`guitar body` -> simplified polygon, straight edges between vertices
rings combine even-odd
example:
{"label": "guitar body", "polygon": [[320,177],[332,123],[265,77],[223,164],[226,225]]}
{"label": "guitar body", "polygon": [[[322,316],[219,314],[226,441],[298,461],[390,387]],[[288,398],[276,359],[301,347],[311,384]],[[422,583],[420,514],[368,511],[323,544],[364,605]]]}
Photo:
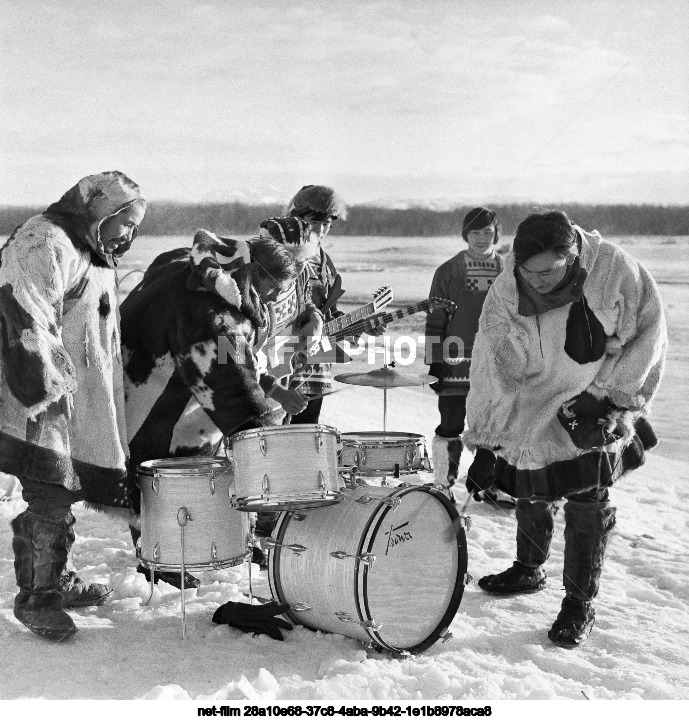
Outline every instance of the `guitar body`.
{"label": "guitar body", "polygon": [[[299,330],[293,327],[290,332],[271,338],[261,351],[267,358],[267,365],[272,376],[279,379],[301,370],[307,365],[308,359],[306,351],[307,339],[299,335]],[[356,310],[325,323],[323,331],[324,340],[339,333],[344,338],[347,329],[361,323],[365,318],[375,315],[392,301],[393,297],[392,289],[388,287],[382,287],[375,294],[372,302]],[[323,308],[327,311],[342,294],[340,276],[338,275],[332,290]],[[329,341],[325,341],[324,345],[327,353]]]}

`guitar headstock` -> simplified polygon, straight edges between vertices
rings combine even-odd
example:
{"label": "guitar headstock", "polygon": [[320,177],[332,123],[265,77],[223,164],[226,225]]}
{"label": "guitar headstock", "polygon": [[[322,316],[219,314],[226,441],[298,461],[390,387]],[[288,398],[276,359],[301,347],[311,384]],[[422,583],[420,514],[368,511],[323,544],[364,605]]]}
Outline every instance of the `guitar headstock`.
{"label": "guitar headstock", "polygon": [[387,286],[383,286],[376,291],[373,298],[374,312],[378,312],[390,303],[393,299],[393,292],[391,287]]}
{"label": "guitar headstock", "polygon": [[456,304],[451,300],[443,298],[432,297],[424,301],[424,305],[427,305],[427,311],[433,311],[442,308],[451,314],[455,312],[456,308]]}

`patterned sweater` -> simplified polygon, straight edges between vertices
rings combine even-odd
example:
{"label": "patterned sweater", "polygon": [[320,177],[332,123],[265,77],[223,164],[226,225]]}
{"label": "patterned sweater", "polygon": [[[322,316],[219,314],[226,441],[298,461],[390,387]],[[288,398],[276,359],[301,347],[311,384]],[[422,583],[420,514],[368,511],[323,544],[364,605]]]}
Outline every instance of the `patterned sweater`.
{"label": "patterned sweater", "polygon": [[478,329],[478,322],[487,292],[502,268],[502,260],[497,254],[487,261],[475,261],[469,257],[467,251],[462,251],[441,265],[435,272],[429,296],[448,299],[454,302],[457,308],[453,315],[442,307],[430,312],[427,317],[425,330],[426,342],[426,364],[432,365],[432,372],[440,376],[441,395],[467,395],[469,388],[469,374],[474,338]]}

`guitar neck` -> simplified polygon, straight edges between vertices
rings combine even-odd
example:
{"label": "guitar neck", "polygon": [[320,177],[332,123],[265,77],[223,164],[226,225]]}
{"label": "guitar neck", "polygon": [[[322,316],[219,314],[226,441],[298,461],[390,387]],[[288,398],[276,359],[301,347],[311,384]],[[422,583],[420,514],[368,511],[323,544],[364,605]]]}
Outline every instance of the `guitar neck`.
{"label": "guitar neck", "polygon": [[[375,320],[387,323],[427,310],[432,302],[428,299],[418,303],[404,307],[388,313],[380,314],[375,315]],[[328,333],[328,336],[336,340],[340,340],[347,336],[357,332],[362,332],[366,327],[368,319],[359,321],[355,324],[334,333]]]}
{"label": "guitar neck", "polygon": [[335,335],[356,324],[375,313],[375,304],[372,302],[364,306],[351,312],[333,319],[325,323],[323,334],[330,337]]}

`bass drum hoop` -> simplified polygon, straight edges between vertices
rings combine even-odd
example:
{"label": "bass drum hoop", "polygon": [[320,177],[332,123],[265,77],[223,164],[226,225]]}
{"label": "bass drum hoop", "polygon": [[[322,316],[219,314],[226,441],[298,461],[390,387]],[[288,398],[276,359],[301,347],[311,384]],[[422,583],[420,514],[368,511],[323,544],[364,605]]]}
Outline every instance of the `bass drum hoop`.
{"label": "bass drum hoop", "polygon": [[[413,654],[422,652],[434,644],[448,627],[459,609],[464,592],[468,561],[466,537],[464,527],[455,522],[459,517],[459,513],[454,505],[441,493],[429,487],[417,486],[406,488],[398,488],[389,495],[400,497],[412,492],[424,492],[432,495],[439,500],[449,513],[453,526],[457,533],[458,568],[452,595],[447,610],[436,627],[426,639],[411,647],[399,648],[389,644],[376,632],[369,628],[364,629],[374,644],[394,653],[407,652]],[[393,510],[389,505],[379,502],[378,507],[370,516],[363,530],[357,549],[357,555],[371,551],[378,531],[385,517]],[[355,584],[353,590],[355,602],[360,621],[371,617],[367,599],[367,579],[369,567],[356,559],[354,576]],[[286,603],[281,584],[280,564],[281,554],[276,554],[273,558],[274,570],[269,575],[269,583],[273,596],[281,605]],[[277,531],[275,539],[278,545],[282,544],[290,515],[283,512],[276,525]],[[296,625],[305,625],[290,609],[284,613]],[[362,598],[364,608],[367,615],[362,614]],[[364,568],[362,576],[360,571],[362,564]]]}

